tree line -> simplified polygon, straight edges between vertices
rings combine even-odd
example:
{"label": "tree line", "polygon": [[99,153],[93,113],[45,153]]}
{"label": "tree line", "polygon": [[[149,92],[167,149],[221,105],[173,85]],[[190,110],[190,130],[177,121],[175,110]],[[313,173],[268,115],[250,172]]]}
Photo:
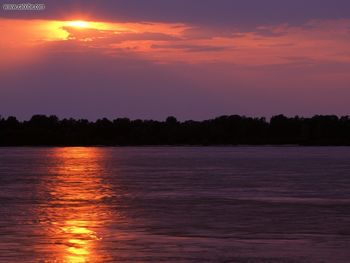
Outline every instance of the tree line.
{"label": "tree line", "polygon": [[254,118],[235,115],[218,117],[210,120],[196,121],[191,120],[180,122],[174,117],[168,117],[165,121],[145,120],[131,120],[127,118],[120,118],[113,120],[105,118],[94,121],[83,119],[60,119],[56,116],[35,115],[28,121],[19,121],[14,117],[4,118],[0,116],[0,146],[90,146],[94,145],[113,146],[171,145],[350,145],[350,120],[349,116],[340,117],[332,115],[323,116],[319,115],[310,118],[300,117],[287,117],[283,115],[274,116],[268,121],[264,118]]}

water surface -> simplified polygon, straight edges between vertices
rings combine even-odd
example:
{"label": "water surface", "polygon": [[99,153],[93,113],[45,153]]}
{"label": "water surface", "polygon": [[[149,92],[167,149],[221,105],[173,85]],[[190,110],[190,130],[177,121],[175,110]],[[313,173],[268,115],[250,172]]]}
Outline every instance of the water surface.
{"label": "water surface", "polygon": [[162,262],[350,262],[350,148],[334,147],[305,148],[301,147],[185,147],[131,148],[0,148],[0,262]]}

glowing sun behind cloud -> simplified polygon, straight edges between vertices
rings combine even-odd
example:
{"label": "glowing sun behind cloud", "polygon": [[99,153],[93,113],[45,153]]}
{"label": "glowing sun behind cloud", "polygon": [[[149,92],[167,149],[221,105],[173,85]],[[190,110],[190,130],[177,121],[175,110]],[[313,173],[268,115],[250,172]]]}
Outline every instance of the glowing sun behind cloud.
{"label": "glowing sun behind cloud", "polygon": [[75,20],[77,21],[68,21],[66,24],[66,26],[74,27],[79,28],[88,28],[89,26],[89,22],[84,21],[80,20]]}
{"label": "glowing sun behind cloud", "polygon": [[61,21],[61,27],[65,27],[79,29],[87,29],[106,30],[112,30],[119,29],[119,26],[115,26],[118,24],[112,23],[99,22],[80,20],[72,20],[70,21]]}

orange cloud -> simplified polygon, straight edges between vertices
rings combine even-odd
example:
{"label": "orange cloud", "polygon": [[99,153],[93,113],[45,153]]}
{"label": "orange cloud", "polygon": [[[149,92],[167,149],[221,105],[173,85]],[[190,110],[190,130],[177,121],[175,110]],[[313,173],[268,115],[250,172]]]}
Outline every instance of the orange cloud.
{"label": "orange cloud", "polygon": [[318,63],[319,61],[350,62],[350,54],[348,50],[350,43],[349,31],[350,25],[350,20],[313,20],[301,26],[290,26],[286,24],[275,26],[259,26],[254,31],[246,32],[238,29],[222,32],[219,27],[216,31],[204,28],[198,29],[185,24],[157,23],[117,23],[78,21],[7,20],[1,18],[0,24],[4,36],[1,45],[3,61],[22,62],[39,57],[52,42],[70,41],[80,46],[81,50],[88,50],[92,48],[111,56],[117,56],[122,52],[131,53],[147,60],[164,63],[180,62],[191,63],[204,63],[221,62],[249,66],[304,63]]}

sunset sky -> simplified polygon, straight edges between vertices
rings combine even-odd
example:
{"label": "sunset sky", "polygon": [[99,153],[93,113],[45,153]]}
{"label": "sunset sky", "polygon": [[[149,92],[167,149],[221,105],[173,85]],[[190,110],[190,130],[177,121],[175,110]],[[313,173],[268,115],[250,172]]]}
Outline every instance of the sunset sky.
{"label": "sunset sky", "polygon": [[350,0],[162,0],[70,1],[64,0],[31,2],[45,4],[45,11],[4,11],[2,5],[9,3],[23,3],[9,0],[1,0],[0,20],[0,115],[5,116],[13,115],[25,120],[34,114],[54,114],[60,117],[88,118],[92,120],[103,117],[113,118],[122,117],[162,120],[171,114],[181,119],[203,119],[234,114],[269,117],[277,114],[310,116],[316,114],[350,115]]}

